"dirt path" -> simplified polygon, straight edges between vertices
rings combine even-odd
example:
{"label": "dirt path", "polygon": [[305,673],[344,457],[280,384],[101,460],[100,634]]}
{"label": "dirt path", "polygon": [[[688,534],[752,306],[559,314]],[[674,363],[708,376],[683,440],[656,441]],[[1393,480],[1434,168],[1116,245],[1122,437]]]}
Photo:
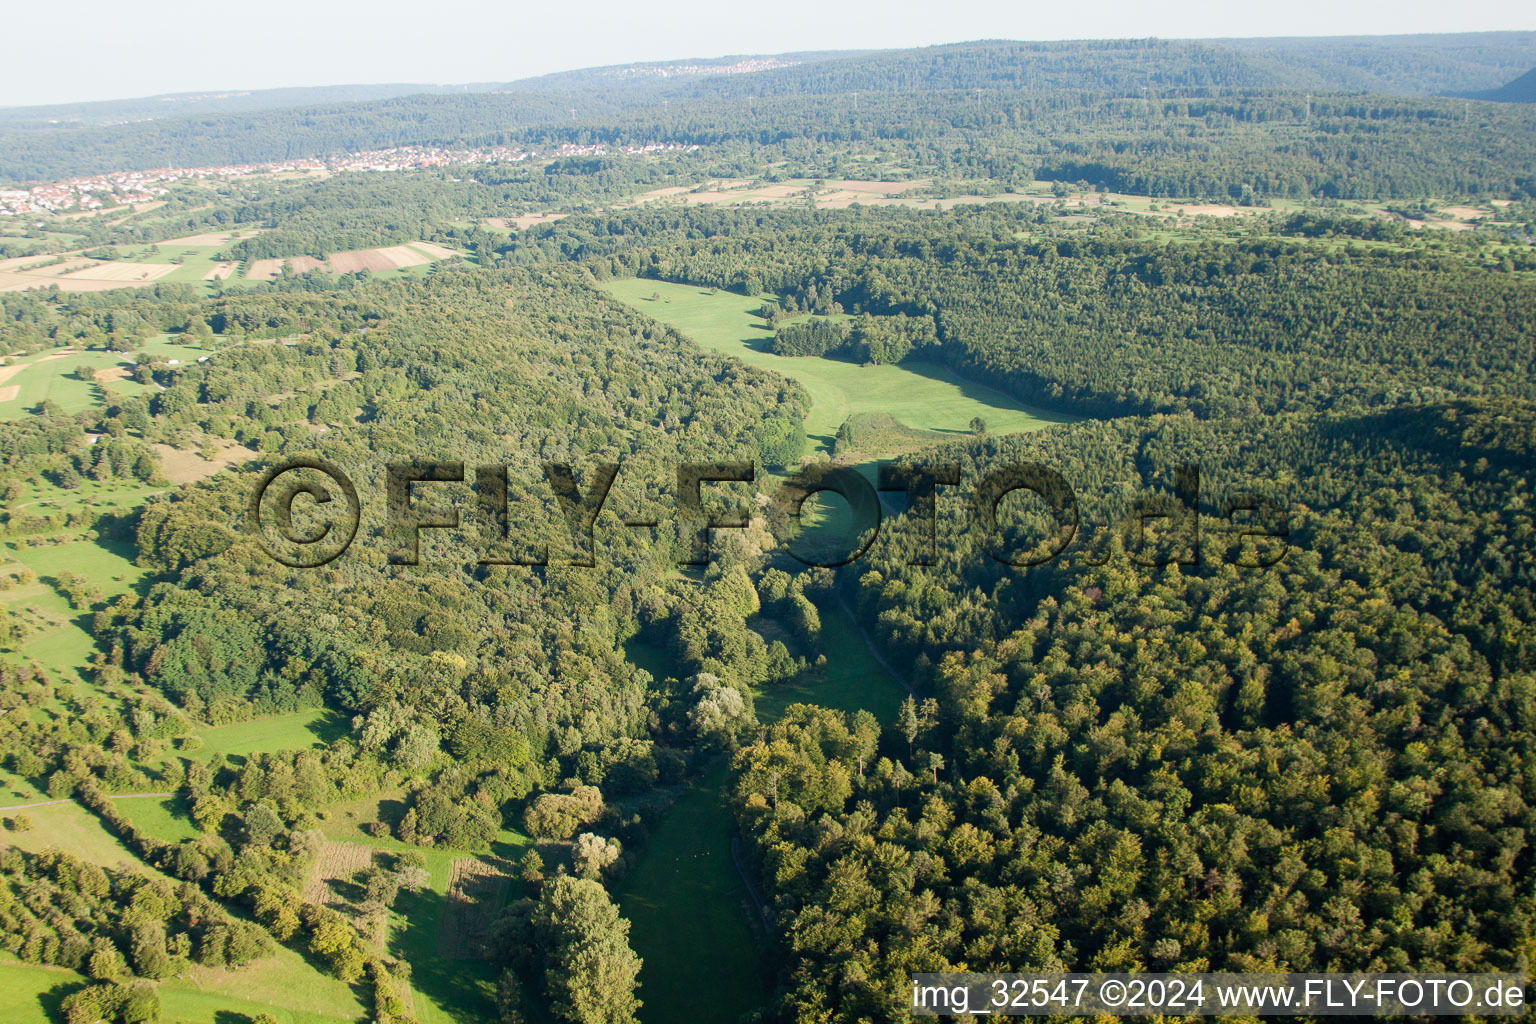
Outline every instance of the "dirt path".
{"label": "dirt path", "polygon": [[[0,812],[13,811],[75,802],[74,798],[62,798],[58,799],[16,805],[0,806]],[[107,799],[111,800],[164,798],[174,797],[176,792],[156,792],[153,793],[108,795]]]}
{"label": "dirt path", "polygon": [[839,601],[844,611],[846,612],[874,660],[882,667],[914,698],[918,696],[916,692],[903,675],[896,670],[885,658],[873,643],[872,639],[861,624],[841,593],[839,593]]}
{"label": "dirt path", "polygon": [[730,838],[730,851],[734,865],[745,886],[746,890],[762,921],[768,935],[772,936],[772,922],[768,912],[747,869],[740,856],[740,837],[734,834]]}

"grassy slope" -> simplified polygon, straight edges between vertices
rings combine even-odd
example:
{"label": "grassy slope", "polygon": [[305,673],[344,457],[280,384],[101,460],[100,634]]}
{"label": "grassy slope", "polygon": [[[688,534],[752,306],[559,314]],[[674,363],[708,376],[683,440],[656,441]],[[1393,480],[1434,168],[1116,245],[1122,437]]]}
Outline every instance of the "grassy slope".
{"label": "grassy slope", "polygon": [[90,577],[108,601],[131,591],[143,575],[123,547],[107,543],[83,539],[38,547],[21,546],[0,557],[0,569],[16,570],[20,564],[31,570],[38,578],[37,582],[0,593],[0,599],[18,611],[24,611],[36,628],[9,657],[15,661],[32,661],[44,668],[55,683],[69,683],[93,688],[84,669],[97,644],[89,632],[89,614],[72,609],[66,599],[44,580],[54,579],[60,571],[71,571]]}
{"label": "grassy slope", "polygon": [[[277,955],[237,971],[211,971],[195,967],[185,976],[159,983],[163,1021],[179,1024],[228,1024],[251,1019],[261,1012],[271,1013],[282,1024],[351,1024],[363,1016],[364,1008],[348,986],[318,974],[291,951],[281,950]],[[61,968],[24,964],[8,957],[0,963],[0,1018],[8,1024],[51,1024],[62,1019],[57,1009],[63,997],[86,983],[81,975]]]}
{"label": "grassy slope", "polygon": [[607,281],[603,287],[610,295],[677,329],[703,348],[738,357],[748,364],[775,371],[803,384],[814,402],[804,427],[811,443],[829,452],[838,428],[852,413],[887,413],[911,427],[959,435],[968,433],[971,418],[981,416],[992,433],[1011,433],[1038,429],[1070,418],[1027,407],[993,388],[960,377],[945,367],[913,359],[897,365],[865,366],[834,359],[776,356],[764,350],[773,333],[764,321],[753,314],[763,301],[729,292],[643,279],[622,279]]}
{"label": "grassy slope", "polygon": [[[687,790],[651,833],[640,860],[617,893],[622,913],[631,923],[631,945],[642,958],[641,1019],[649,1024],[669,1024],[676,1021],[730,1021],[762,1004],[769,991],[760,972],[759,942],[751,928],[754,913],[730,854],[731,815],[723,802],[730,772],[723,762]],[[884,726],[892,723],[906,690],[873,659],[850,616],[838,606],[823,609],[822,648],[830,658],[822,679],[763,691],[756,700],[759,719],[772,722],[790,703],[813,703],[845,711],[870,710]],[[658,678],[670,674],[663,654],[634,644],[632,658]]]}
{"label": "grassy slope", "polygon": [[348,728],[343,715],[324,709],[307,709],[301,711],[222,726],[199,729],[193,734],[202,740],[203,746],[187,753],[194,759],[205,762],[213,754],[240,756],[284,750],[307,750],[346,732]]}
{"label": "grassy slope", "polygon": [[5,812],[8,818],[21,813],[31,820],[32,827],[28,832],[0,832],[0,845],[9,845],[32,852],[39,852],[50,848],[61,849],[82,860],[108,868],[153,873],[154,869],[143,863],[115,837],[106,831],[96,816],[74,801]]}

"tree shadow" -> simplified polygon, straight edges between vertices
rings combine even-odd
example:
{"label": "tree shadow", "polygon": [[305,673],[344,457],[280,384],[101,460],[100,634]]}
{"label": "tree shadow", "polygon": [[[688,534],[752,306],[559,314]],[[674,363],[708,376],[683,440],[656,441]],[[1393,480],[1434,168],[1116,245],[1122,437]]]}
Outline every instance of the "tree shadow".
{"label": "tree shadow", "polygon": [[343,714],[333,709],[327,709],[324,714],[309,725],[310,730],[316,737],[316,746],[328,745],[349,735],[351,731],[350,720]]}
{"label": "tree shadow", "polygon": [[390,798],[378,800],[378,820],[395,828],[403,818],[408,808],[407,804],[402,800]]}
{"label": "tree shadow", "polygon": [[408,959],[412,965],[411,985],[419,998],[429,998],[439,1006],[453,1007],[465,1020],[490,1021],[496,1020],[495,987],[498,969],[492,962],[473,960],[451,960],[443,955],[441,928],[447,901],[445,896],[430,889],[413,892],[402,891],[394,905],[398,921],[390,936],[389,951],[391,955]]}
{"label": "tree shadow", "polygon": [[64,1021],[65,1017],[62,1008],[63,1001],[71,995],[87,987],[85,982],[67,982],[38,994],[37,1001],[43,1012],[44,1018],[49,1021]]}
{"label": "tree shadow", "polygon": [[[964,397],[981,404],[1002,410],[1026,412],[1045,422],[1058,423],[1070,423],[1079,421],[1083,417],[1024,403],[996,388],[969,378],[947,365],[920,358],[907,358],[897,364],[903,369],[936,382],[956,387]],[[969,431],[955,431],[962,434]]]}

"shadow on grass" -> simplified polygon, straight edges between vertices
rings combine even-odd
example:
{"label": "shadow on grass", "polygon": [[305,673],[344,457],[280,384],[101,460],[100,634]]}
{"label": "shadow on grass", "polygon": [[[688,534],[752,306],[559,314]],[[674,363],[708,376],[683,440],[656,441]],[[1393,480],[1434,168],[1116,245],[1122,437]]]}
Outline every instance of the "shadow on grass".
{"label": "shadow on grass", "polygon": [[350,720],[343,714],[333,709],[329,709],[308,726],[317,739],[316,745],[328,745],[349,735],[351,731]]}
{"label": "shadow on grass", "polygon": [[62,1009],[62,1002],[69,996],[87,987],[84,982],[68,982],[38,994],[37,999],[38,1003],[42,1009],[47,1021],[65,1021],[65,1016]]}
{"label": "shadow on grass", "polygon": [[377,802],[378,820],[390,826],[395,831],[408,810],[408,806],[403,800],[391,798],[383,798]]}
{"label": "shadow on grass", "polygon": [[447,897],[427,889],[414,892],[402,892],[394,906],[400,921],[390,939],[390,954],[407,960],[412,964],[411,985],[417,994],[428,998],[441,1007],[452,1008],[455,1021],[465,1024],[494,1024],[497,1018],[495,985],[499,972],[497,965],[488,961],[450,960],[441,955],[441,925]]}
{"label": "shadow on grass", "polygon": [[[955,386],[965,398],[995,408],[1026,412],[1045,422],[1058,423],[1076,423],[1081,417],[1026,404],[1000,390],[966,377],[946,365],[923,359],[909,359],[897,363],[902,369],[937,382]],[[956,431],[963,434],[969,431]]]}

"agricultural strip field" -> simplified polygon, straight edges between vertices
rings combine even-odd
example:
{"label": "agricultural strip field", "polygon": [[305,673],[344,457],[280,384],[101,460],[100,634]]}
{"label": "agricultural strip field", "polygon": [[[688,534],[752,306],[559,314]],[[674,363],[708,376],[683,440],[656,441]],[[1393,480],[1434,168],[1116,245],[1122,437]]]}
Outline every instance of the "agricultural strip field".
{"label": "agricultural strip field", "polygon": [[983,417],[990,432],[1002,434],[1035,430],[1072,418],[1025,406],[997,390],[966,379],[937,364],[911,359],[896,365],[864,366],[836,359],[778,356],[765,350],[773,332],[754,312],[764,300],[725,291],[644,279],[625,279],[608,281],[602,287],[615,298],[672,327],[703,348],[738,357],[744,362],[782,374],[803,384],[814,403],[803,427],[812,445],[830,453],[838,427],[851,415],[861,413],[887,413],[906,426],[960,437],[967,434],[972,417]]}
{"label": "agricultural strip field", "polygon": [[[330,805],[320,825],[327,838],[392,856],[411,850],[424,856],[429,878],[427,887],[419,892],[401,891],[391,914],[384,946],[391,955],[404,957],[412,963],[411,987],[414,1015],[421,1024],[496,1024],[495,989],[499,968],[483,959],[451,960],[443,955],[446,928],[453,927],[448,909],[458,861],[466,860],[464,851],[410,846],[394,838],[372,836],[365,830],[368,823],[393,817],[400,809],[399,792]],[[504,828],[493,842],[480,870],[504,871],[513,865],[531,844],[529,837]]]}
{"label": "agricultural strip field", "polygon": [[493,960],[492,930],[506,900],[509,888],[509,878],[493,866],[477,858],[457,858],[453,863],[441,928],[440,955],[453,960]]}
{"label": "agricultural strip field", "polygon": [[336,894],[331,882],[351,882],[356,875],[368,869],[373,864],[374,850],[361,845],[346,842],[330,841],[325,844],[308,877],[303,893],[306,903],[325,904],[334,902]]}
{"label": "agricultural strip field", "polygon": [[304,274],[318,269],[335,274],[355,273],[364,270],[377,274],[428,266],[440,260],[460,256],[456,251],[433,243],[418,242],[409,244],[332,253],[323,259],[305,256],[253,260],[243,276],[248,280],[276,280],[285,266],[294,274]]}

